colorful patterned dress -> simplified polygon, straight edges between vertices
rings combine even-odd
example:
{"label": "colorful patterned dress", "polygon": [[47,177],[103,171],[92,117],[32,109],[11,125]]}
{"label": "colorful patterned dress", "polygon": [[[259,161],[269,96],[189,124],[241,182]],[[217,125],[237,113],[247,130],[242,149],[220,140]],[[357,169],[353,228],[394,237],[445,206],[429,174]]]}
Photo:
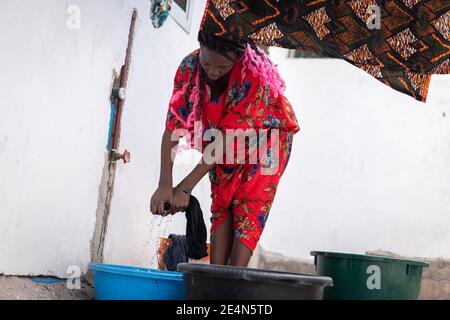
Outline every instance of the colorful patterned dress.
{"label": "colorful patterned dress", "polygon": [[[235,235],[238,239],[253,252],[259,240],[267,220],[274,198],[279,180],[283,173],[289,160],[292,146],[293,135],[300,130],[295,114],[288,100],[282,95],[277,96],[270,90],[270,86],[262,84],[260,79],[247,72],[242,77],[243,61],[235,63],[231,71],[227,88],[217,99],[211,100],[205,87],[200,113],[196,119],[202,119],[204,132],[209,128],[216,128],[223,131],[229,129],[253,129],[259,132],[268,132],[268,142],[263,155],[258,155],[258,161],[251,163],[230,163],[216,164],[210,173],[212,203],[211,208],[211,236],[227,217],[233,218]],[[193,134],[193,129],[188,120],[190,114],[194,112],[189,97],[196,75],[200,67],[198,60],[198,49],[184,58],[176,73],[173,93],[175,98],[177,92],[188,84],[188,90],[177,99],[172,98],[166,118],[166,128],[172,132],[176,129],[184,129]],[[276,137],[274,129],[278,129],[279,139],[271,137]],[[249,153],[247,148],[245,153],[248,158]],[[235,147],[240,144],[236,142]],[[247,141],[246,146],[251,142]]]}
{"label": "colorful patterned dress", "polygon": [[425,103],[432,74],[450,74],[450,0],[352,0],[342,1],[320,0],[260,0],[208,0],[205,9],[200,29],[225,39],[246,40],[258,45],[298,49],[303,52],[342,59],[363,70],[376,79],[398,91]]}

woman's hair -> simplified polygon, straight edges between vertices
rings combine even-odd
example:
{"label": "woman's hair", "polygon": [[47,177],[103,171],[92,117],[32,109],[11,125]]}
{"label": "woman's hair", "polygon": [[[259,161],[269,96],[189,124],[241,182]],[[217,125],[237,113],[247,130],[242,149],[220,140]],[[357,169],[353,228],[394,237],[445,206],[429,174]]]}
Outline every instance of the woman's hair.
{"label": "woman's hair", "polygon": [[201,45],[221,54],[229,58],[229,53],[232,52],[236,57],[238,61],[243,58],[245,54],[246,48],[247,43],[243,41],[236,41],[230,40],[216,36],[201,29],[198,34],[198,40]]}
{"label": "woman's hair", "polygon": [[[242,81],[244,81],[247,72],[251,72],[253,77],[260,78],[264,87],[269,86],[275,97],[282,94],[285,89],[285,83],[278,73],[277,66],[273,64],[267,55],[253,43],[247,42],[243,39],[238,41],[225,39],[214,35],[201,29],[198,34],[198,40],[201,45],[221,54],[228,58],[231,51],[234,54],[237,60],[243,60],[243,66],[241,74]],[[185,122],[189,126],[196,116],[201,113],[202,103],[200,97],[203,97],[204,91],[204,87],[205,71],[199,66],[199,70],[194,80],[194,84],[189,99],[192,104],[192,110],[193,114],[189,116],[186,122],[179,117],[179,120]],[[173,99],[177,99],[186,92],[189,83],[186,83],[180,93],[179,91]]]}
{"label": "woman's hair", "polygon": [[273,64],[267,55],[252,42],[247,42],[243,39],[237,41],[235,40],[230,40],[216,36],[201,29],[198,34],[198,40],[200,44],[227,57],[228,57],[230,52],[234,53],[238,61],[239,60],[243,59],[243,68],[241,78],[244,79],[248,69],[254,77],[259,77],[265,86],[265,85],[269,84],[271,88],[274,92],[275,96],[282,94],[285,89],[285,83],[278,73],[277,66]]}

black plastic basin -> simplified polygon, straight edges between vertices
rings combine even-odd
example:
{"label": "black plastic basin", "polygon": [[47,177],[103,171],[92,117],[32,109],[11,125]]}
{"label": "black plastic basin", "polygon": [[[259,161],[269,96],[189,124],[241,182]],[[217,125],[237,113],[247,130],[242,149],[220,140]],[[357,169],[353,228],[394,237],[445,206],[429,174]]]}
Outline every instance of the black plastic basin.
{"label": "black plastic basin", "polygon": [[176,270],[184,273],[184,281],[186,286],[187,298],[191,300],[219,300],[223,299],[234,300],[248,299],[255,300],[275,300],[279,299],[288,300],[321,300],[323,297],[324,287],[333,286],[332,278],[328,277],[285,272],[220,265],[189,263],[179,263]]}

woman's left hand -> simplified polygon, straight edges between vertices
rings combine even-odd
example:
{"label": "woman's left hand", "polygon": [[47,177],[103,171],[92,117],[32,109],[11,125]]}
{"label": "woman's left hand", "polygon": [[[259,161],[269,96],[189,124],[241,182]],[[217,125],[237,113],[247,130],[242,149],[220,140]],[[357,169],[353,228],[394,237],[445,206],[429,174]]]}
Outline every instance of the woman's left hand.
{"label": "woman's left hand", "polygon": [[171,214],[182,211],[185,211],[189,204],[190,196],[186,193],[179,189],[179,188],[175,187],[174,189],[173,187],[173,196],[171,204],[171,208],[169,210]]}

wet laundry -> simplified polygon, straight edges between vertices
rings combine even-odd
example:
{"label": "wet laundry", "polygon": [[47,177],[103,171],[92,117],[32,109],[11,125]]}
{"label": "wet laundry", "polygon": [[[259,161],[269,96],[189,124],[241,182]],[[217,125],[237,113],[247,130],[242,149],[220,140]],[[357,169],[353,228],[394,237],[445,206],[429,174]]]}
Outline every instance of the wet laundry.
{"label": "wet laundry", "polygon": [[163,260],[168,270],[173,271],[175,270],[178,263],[188,262],[188,258],[196,259],[200,259],[208,256],[206,240],[207,242],[207,232],[201,208],[199,202],[195,197],[191,195],[188,207],[186,210],[185,215],[187,220],[186,229],[186,235],[169,234],[169,238],[173,241],[164,255]]}

